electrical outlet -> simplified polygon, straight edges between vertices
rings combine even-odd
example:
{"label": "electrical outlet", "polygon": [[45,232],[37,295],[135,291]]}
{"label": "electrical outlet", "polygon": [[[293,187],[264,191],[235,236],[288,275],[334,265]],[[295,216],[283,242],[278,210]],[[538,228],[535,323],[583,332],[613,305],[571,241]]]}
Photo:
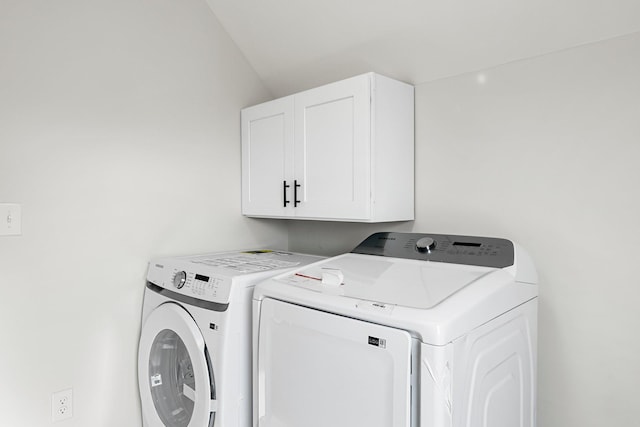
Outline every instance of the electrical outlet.
{"label": "electrical outlet", "polygon": [[52,421],[55,422],[64,420],[72,417],[73,413],[72,399],[73,395],[72,388],[53,393],[52,398]]}

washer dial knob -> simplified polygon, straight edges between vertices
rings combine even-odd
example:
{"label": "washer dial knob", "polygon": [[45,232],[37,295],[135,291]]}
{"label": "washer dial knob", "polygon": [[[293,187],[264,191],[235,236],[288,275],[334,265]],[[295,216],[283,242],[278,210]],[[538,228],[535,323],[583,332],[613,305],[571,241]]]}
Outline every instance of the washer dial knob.
{"label": "washer dial knob", "polygon": [[184,285],[185,284],[187,275],[185,271],[179,271],[174,275],[173,280],[173,284],[177,289],[181,289]]}
{"label": "washer dial knob", "polygon": [[418,252],[425,253],[430,253],[436,246],[436,242],[433,238],[429,237],[423,237],[416,242],[416,248]]}

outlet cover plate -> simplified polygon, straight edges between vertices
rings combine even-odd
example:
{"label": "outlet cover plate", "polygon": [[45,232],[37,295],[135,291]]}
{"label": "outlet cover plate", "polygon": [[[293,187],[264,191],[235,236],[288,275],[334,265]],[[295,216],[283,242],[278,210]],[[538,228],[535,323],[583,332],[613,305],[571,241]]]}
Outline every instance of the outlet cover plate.
{"label": "outlet cover plate", "polygon": [[73,414],[73,392],[71,388],[57,392],[52,394],[52,421],[55,422],[60,421],[71,418]]}

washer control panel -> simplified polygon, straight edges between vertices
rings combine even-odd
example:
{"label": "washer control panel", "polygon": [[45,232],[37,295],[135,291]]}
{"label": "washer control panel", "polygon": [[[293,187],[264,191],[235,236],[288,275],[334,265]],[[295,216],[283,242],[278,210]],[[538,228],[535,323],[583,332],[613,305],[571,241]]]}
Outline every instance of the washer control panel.
{"label": "washer control panel", "polygon": [[157,259],[150,263],[147,275],[147,281],[157,287],[173,293],[200,300],[223,304],[228,304],[231,290],[232,278],[221,274],[217,274],[209,269],[184,260]]}
{"label": "washer control panel", "polygon": [[370,236],[354,249],[352,253],[409,259],[480,266],[496,268],[504,268],[514,265],[514,244],[509,240],[496,238],[469,236],[412,233],[380,232]]}
{"label": "washer control panel", "polygon": [[184,285],[186,281],[187,275],[185,271],[179,271],[174,274],[172,282],[173,282],[174,287],[178,288],[176,289],[181,289]]}
{"label": "washer control panel", "polygon": [[179,295],[193,299],[211,302],[224,305],[230,303],[233,288],[241,291],[246,288],[254,286],[256,282],[276,274],[279,270],[291,269],[297,266],[309,264],[320,260],[324,257],[263,249],[237,252],[224,252],[181,257],[156,258],[150,261],[147,276],[147,282],[174,295]]}
{"label": "washer control panel", "polygon": [[227,285],[228,279],[223,278],[210,275],[200,274],[193,271],[188,271],[175,267],[171,273],[171,277],[169,283],[172,285],[167,289],[186,295],[215,302],[226,302],[229,295],[229,286]]}

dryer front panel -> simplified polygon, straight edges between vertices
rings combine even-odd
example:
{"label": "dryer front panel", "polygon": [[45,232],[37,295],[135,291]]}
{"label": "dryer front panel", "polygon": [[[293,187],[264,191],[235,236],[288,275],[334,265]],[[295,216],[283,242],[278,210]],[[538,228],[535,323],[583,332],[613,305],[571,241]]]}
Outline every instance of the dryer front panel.
{"label": "dryer front panel", "polygon": [[145,321],[141,335],[139,351],[139,385],[145,425],[151,427],[196,427],[213,425],[216,406],[213,378],[203,337],[195,322],[185,309],[174,303],[165,303],[154,310]]}
{"label": "dryer front panel", "polygon": [[407,427],[411,425],[411,368],[412,338],[406,331],[370,323],[271,299],[265,299],[261,304],[258,343],[257,387],[258,427],[304,426],[309,427],[351,427],[356,426],[379,427]]}

